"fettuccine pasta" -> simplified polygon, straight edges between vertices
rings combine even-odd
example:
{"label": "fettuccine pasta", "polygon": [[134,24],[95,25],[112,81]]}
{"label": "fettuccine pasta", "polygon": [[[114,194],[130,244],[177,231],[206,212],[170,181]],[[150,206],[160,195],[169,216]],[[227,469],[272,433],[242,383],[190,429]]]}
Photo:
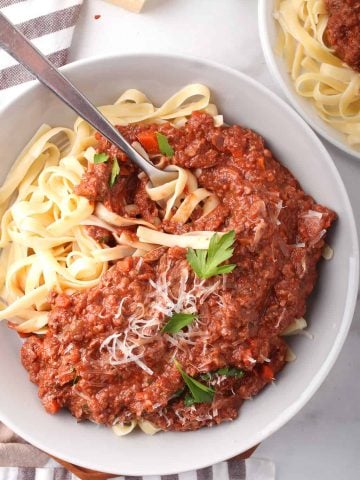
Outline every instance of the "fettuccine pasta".
{"label": "fettuccine pasta", "polygon": [[345,135],[347,143],[356,148],[360,148],[360,74],[353,70],[341,61],[325,43],[324,36],[328,21],[328,17],[324,0],[279,0],[274,15],[280,27],[277,50],[284,57],[296,91],[300,95],[311,100],[322,118],[330,125]]}
{"label": "fettuccine pasta", "polygon": [[[96,204],[74,193],[74,189],[94,158],[96,143],[95,132],[83,119],[77,118],[73,129],[42,125],[16,161],[0,191],[0,210],[2,214],[0,244],[2,250],[0,260],[0,276],[1,302],[0,320],[8,319],[20,333],[45,333],[49,308],[49,295],[51,291],[69,293],[83,290],[96,285],[109,267],[109,263],[128,256],[142,256],[162,244],[175,244],[177,236],[167,235],[164,243],[157,236],[156,225],[160,220],[150,223],[140,218],[119,215],[109,210],[101,203]],[[100,106],[100,111],[115,125],[125,125],[137,122],[165,123],[169,121],[177,126],[183,125],[194,110],[204,110],[213,115],[215,123],[219,125],[223,122],[214,105],[210,104],[210,91],[205,85],[193,84],[183,88],[157,109],[141,91],[130,89],[123,93],[114,105]],[[163,212],[163,219],[184,223],[188,220],[195,208],[201,206],[204,216],[220,203],[215,195],[203,188],[198,188],[196,176],[185,168],[169,166],[179,174],[177,179],[155,187],[148,183],[146,191],[150,198],[158,203]],[[95,226],[104,228],[112,233],[117,243],[115,247],[101,245],[87,234],[85,226]],[[144,240],[123,232],[119,233],[117,228],[131,226],[145,228],[147,233]],[[210,236],[199,233],[201,245],[208,244]],[[134,145],[143,155],[147,155],[139,143]]]}

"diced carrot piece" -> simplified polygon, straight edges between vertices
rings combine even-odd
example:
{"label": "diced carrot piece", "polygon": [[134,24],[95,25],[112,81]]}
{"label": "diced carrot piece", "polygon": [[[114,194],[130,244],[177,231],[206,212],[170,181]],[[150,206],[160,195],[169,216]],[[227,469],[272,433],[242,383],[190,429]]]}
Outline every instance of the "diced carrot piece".
{"label": "diced carrot piece", "polygon": [[272,369],[269,365],[263,365],[261,375],[263,379],[270,382],[271,381],[274,379],[274,373]]}
{"label": "diced carrot piece", "polygon": [[45,405],[46,411],[51,414],[54,414],[59,411],[60,407],[60,406],[57,400],[56,399],[52,399],[48,401],[47,401]]}
{"label": "diced carrot piece", "polygon": [[155,133],[151,131],[143,131],[145,132],[140,132],[137,136],[137,137],[139,141],[147,152],[147,153],[154,154],[159,153],[159,148],[157,139]]}
{"label": "diced carrot piece", "polygon": [[258,160],[258,165],[260,169],[265,170],[265,158],[263,157],[259,157]]}

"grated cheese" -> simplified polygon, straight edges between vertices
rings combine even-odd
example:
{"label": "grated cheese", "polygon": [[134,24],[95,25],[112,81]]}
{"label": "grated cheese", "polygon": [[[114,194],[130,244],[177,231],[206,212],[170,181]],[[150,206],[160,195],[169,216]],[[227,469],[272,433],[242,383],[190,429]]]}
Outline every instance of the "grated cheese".
{"label": "grated cheese", "polygon": [[131,297],[126,296],[125,297],[124,296],[120,302],[119,307],[117,312],[114,316],[114,318],[118,319],[119,318],[122,316],[122,310],[124,302],[129,298]]}
{"label": "grated cheese", "polygon": [[[110,365],[120,365],[125,364],[131,362],[135,363],[147,373],[152,376],[153,372],[140,358],[144,354],[135,354],[132,352],[140,346],[132,340],[128,339],[127,335],[127,331],[124,332],[112,334],[103,341],[100,347],[100,351],[106,348],[110,356]],[[120,359],[118,355],[119,351],[122,354]]]}
{"label": "grated cheese", "polygon": [[274,217],[275,223],[278,227],[281,223],[278,218],[283,207],[283,202],[281,199],[280,201],[276,203],[275,208],[276,209]]}
{"label": "grated cheese", "polygon": [[254,228],[254,234],[255,232],[254,239],[254,245],[256,246],[258,244],[262,237],[266,229],[266,224],[264,220],[265,219],[261,219],[259,223],[258,222]]}
{"label": "grated cheese", "polygon": [[72,344],[74,343],[69,343],[63,352],[63,356],[64,355],[68,353],[72,350],[74,345]]}
{"label": "grated cheese", "polygon": [[300,242],[302,243],[296,243],[292,245],[291,246],[295,248],[305,248],[305,246],[306,246],[304,242]]}
{"label": "grated cheese", "polygon": [[321,212],[318,212],[313,210],[309,210],[306,214],[303,215],[304,218],[316,218],[321,219],[323,215]]}
{"label": "grated cheese", "polygon": [[321,240],[322,237],[326,234],[326,230],[324,229],[322,229],[317,236],[313,238],[310,242],[310,246],[314,246],[317,242]]}
{"label": "grated cheese", "polygon": [[[122,365],[130,363],[134,363],[151,376],[154,372],[144,363],[143,359],[145,351],[144,345],[156,340],[167,318],[171,317],[173,313],[188,313],[195,314],[198,310],[198,306],[203,304],[211,294],[220,295],[216,292],[221,286],[221,280],[205,279],[200,279],[194,276],[190,282],[189,269],[185,262],[180,272],[177,295],[176,296],[170,287],[168,275],[173,263],[169,261],[164,271],[157,277],[156,281],[149,279],[150,291],[147,296],[146,304],[131,302],[128,307],[133,312],[127,317],[128,327],[122,332],[113,334],[104,339],[100,347],[100,351],[106,351],[110,365]],[[195,345],[197,338],[201,337],[206,342],[206,334],[201,328],[201,320],[197,318],[188,326],[187,331],[181,331],[171,336],[167,334],[163,337],[177,349],[183,349],[183,344]],[[129,295],[121,299],[118,309],[114,317],[118,319],[124,316],[123,308],[126,301],[130,300]],[[139,259],[135,269],[141,269],[142,259]]]}

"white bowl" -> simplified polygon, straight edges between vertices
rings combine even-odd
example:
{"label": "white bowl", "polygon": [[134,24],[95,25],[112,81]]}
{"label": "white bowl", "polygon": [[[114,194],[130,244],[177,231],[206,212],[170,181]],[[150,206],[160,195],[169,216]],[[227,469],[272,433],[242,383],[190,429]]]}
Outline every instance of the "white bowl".
{"label": "white bowl", "polygon": [[312,103],[307,99],[297,94],[283,58],[273,52],[277,41],[277,30],[276,21],[273,16],[275,8],[276,0],[259,0],[258,5],[258,17],[260,40],[267,65],[275,81],[279,84],[287,98],[298,112],[314,130],[335,146],[360,160],[360,151],[353,148],[346,141],[345,135],[326,123],[319,115]]}
{"label": "white bowl", "polygon": [[[350,326],[356,301],[358,282],[358,247],[356,230],[351,206],[342,181],[331,159],[319,139],[300,117],[284,102],[255,81],[236,71],[214,63],[190,58],[149,54],[101,58],[77,62],[63,69],[70,79],[96,104],[113,102],[124,89],[134,87],[143,90],[156,103],[161,102],[181,87],[191,82],[203,82],[211,88],[215,101],[227,122],[245,125],[261,133],[278,158],[294,173],[305,189],[320,202],[336,211],[339,218],[332,230],[331,241],[335,254],[332,261],[322,263],[320,280],[307,314],[314,340],[300,337],[294,339],[292,345],[298,360],[286,366],[274,385],[268,387],[252,401],[246,402],[237,420],[214,428],[184,433],[161,433],[151,437],[138,432],[118,439],[110,429],[86,422],[77,424],[67,411],[53,416],[46,413],[37,397],[37,389],[30,381],[19,360],[20,342],[15,333],[7,328],[5,324],[0,325],[0,419],[27,440],[50,454],[81,466],[116,474],[135,475],[163,475],[203,467],[236,455],[259,443],[283,425],[300,410],[318,388],[335,362]],[[0,150],[3,154],[0,166],[0,180],[4,179],[15,157],[41,123],[71,126],[75,115],[41,85],[35,84],[0,113]]]}

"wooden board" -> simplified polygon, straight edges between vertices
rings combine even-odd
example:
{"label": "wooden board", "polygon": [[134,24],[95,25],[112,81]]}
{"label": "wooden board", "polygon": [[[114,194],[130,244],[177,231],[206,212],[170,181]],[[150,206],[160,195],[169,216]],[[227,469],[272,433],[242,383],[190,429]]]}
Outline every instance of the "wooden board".
{"label": "wooden board", "polygon": [[143,7],[144,4],[146,0],[105,0],[108,2],[121,7],[127,10],[137,13],[139,13]]}

